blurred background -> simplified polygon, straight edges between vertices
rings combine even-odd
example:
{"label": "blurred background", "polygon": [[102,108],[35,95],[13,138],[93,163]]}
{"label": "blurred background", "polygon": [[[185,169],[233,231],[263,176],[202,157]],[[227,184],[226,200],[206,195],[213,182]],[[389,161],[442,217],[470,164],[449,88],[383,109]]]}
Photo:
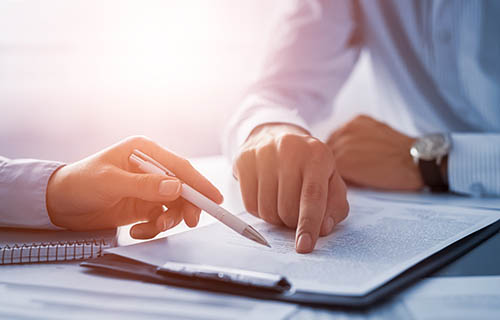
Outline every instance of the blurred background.
{"label": "blurred background", "polygon": [[[146,135],[184,156],[191,157],[219,154],[222,131],[228,119],[234,111],[245,89],[255,76],[274,28],[288,0],[239,0],[1,0],[0,5],[0,155],[12,158],[26,157],[59,160],[69,162],[77,160],[131,135]],[[342,122],[369,104],[373,105],[372,76],[368,57],[364,55],[362,61],[337,100],[336,123]],[[318,132],[327,132],[335,125],[330,118],[318,128]]]}

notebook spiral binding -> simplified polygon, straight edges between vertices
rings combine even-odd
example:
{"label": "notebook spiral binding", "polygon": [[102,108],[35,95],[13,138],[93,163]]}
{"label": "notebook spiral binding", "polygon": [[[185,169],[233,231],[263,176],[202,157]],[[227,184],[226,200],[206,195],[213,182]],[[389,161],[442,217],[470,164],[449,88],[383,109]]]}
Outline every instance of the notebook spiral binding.
{"label": "notebook spiral binding", "polygon": [[103,239],[92,239],[90,240],[66,241],[33,243],[31,244],[22,244],[6,245],[0,248],[0,265],[5,264],[17,264],[75,260],[82,260],[90,258],[102,256],[103,250],[111,246]]}

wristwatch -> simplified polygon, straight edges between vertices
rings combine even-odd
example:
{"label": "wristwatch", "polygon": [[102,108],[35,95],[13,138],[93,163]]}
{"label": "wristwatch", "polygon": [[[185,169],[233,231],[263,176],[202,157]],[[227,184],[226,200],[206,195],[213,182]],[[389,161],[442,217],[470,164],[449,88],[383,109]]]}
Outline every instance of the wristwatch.
{"label": "wristwatch", "polygon": [[451,148],[451,140],[449,134],[432,134],[421,137],[417,140],[410,149],[410,153],[416,165],[418,165],[424,184],[430,188],[432,192],[444,192],[448,191],[447,170],[447,158]]}

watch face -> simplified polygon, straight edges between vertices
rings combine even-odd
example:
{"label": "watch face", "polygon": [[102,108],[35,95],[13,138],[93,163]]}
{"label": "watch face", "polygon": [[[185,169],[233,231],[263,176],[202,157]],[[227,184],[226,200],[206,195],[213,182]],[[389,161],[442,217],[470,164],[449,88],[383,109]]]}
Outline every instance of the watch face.
{"label": "watch face", "polygon": [[410,151],[411,155],[415,158],[426,160],[433,160],[439,158],[448,154],[450,147],[450,140],[447,135],[437,134],[431,134],[433,135],[428,135],[421,138],[415,142]]}

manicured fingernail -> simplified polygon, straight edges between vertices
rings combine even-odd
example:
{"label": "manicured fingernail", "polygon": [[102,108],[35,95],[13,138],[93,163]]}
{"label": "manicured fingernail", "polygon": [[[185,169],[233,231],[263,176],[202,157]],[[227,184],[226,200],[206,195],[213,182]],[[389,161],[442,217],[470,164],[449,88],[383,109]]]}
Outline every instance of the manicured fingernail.
{"label": "manicured fingernail", "polygon": [[169,196],[175,194],[179,191],[180,187],[180,182],[177,180],[165,180],[160,183],[159,190],[160,195]]}
{"label": "manicured fingernail", "polygon": [[311,251],[312,243],[312,239],[310,234],[308,233],[304,233],[300,235],[298,239],[297,246],[298,251],[302,253]]}
{"label": "manicured fingernail", "polygon": [[142,238],[143,234],[142,230],[138,228],[134,228],[133,230],[132,228],[132,237],[135,238]]}
{"label": "manicured fingernail", "polygon": [[327,217],[325,221],[323,223],[323,234],[329,234],[332,230],[334,226],[334,221],[332,217]]}

